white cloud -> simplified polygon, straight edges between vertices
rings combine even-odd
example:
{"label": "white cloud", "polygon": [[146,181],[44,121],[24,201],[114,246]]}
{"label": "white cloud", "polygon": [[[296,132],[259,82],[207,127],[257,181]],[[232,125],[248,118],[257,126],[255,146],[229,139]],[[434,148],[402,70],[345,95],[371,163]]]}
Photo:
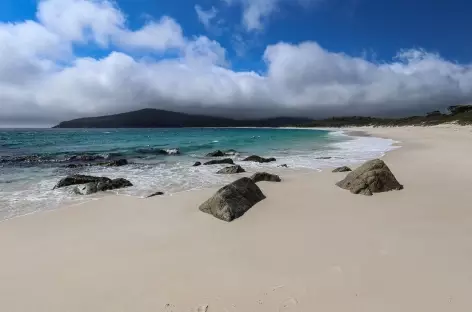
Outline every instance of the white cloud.
{"label": "white cloud", "polygon": [[[472,100],[472,66],[449,62],[438,55],[419,50],[402,50],[392,62],[378,64],[367,60],[325,50],[313,41],[300,44],[281,43],[268,46],[263,56],[268,69],[265,74],[235,71],[230,68],[225,49],[217,42],[202,36],[190,39],[183,37],[181,26],[167,16],[136,30],[128,29],[119,10],[106,1],[86,1],[96,6],[91,12],[98,12],[105,7],[109,12],[100,12],[95,19],[89,16],[86,23],[73,18],[67,19],[70,25],[63,28],[59,27],[62,14],[59,6],[54,7],[56,13],[42,16],[40,22],[28,21],[16,24],[0,24],[0,124],[52,124],[66,119],[120,112],[149,107],[204,114],[243,116],[299,115],[317,117],[336,115],[403,113],[421,112]],[[121,49],[103,58],[84,57],[78,58],[73,55],[73,48],[76,43],[102,44]],[[126,51],[137,48],[161,52],[178,49],[179,53],[174,58],[157,60],[127,55]],[[75,12],[70,6],[82,6],[84,1],[74,0],[63,10]],[[40,8],[57,3],[57,0],[46,0],[40,3]],[[121,16],[120,18],[103,18],[103,16]],[[109,20],[109,25],[102,20]]]}
{"label": "white cloud", "polygon": [[237,3],[241,4],[243,7],[243,11],[242,22],[246,30],[251,31],[258,31],[262,30],[267,19],[277,11],[282,3],[300,5],[307,7],[314,4],[324,1],[325,0],[222,0],[228,5],[233,5]]}
{"label": "white cloud", "polygon": [[218,11],[215,7],[211,7],[210,9],[206,10],[205,10],[199,5],[195,5],[195,10],[197,14],[197,16],[200,22],[204,25],[205,29],[210,30],[212,30],[213,25],[212,24],[212,20],[216,18]]}

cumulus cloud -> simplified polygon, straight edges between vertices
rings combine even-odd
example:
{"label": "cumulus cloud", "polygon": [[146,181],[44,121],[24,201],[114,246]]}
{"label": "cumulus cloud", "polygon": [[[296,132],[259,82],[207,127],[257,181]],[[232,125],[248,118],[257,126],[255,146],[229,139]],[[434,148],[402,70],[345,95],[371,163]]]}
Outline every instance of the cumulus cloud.
{"label": "cumulus cloud", "polygon": [[[226,57],[226,51],[219,43],[204,36],[185,38],[179,23],[167,16],[134,30],[127,28],[123,13],[108,0],[43,0],[39,3],[38,21],[27,21],[15,24],[0,24],[0,125],[51,125],[67,119],[128,111],[148,107],[195,113],[240,117],[271,117],[279,115],[322,117],[333,115],[352,115],[407,114],[437,109],[451,104],[464,103],[472,99],[472,66],[459,64],[442,59],[439,55],[420,50],[403,50],[390,62],[378,63],[340,53],[334,53],[324,49],[315,42],[307,42],[299,44],[281,43],[268,46],[262,57],[267,69],[263,73],[233,71]],[[75,57],[74,48],[78,45],[91,44],[110,47],[111,52],[103,58]],[[77,10],[88,10],[90,5],[94,6],[85,20],[72,16],[75,4],[79,6]],[[162,54],[158,58],[138,57],[135,50],[146,49]],[[67,26],[59,27],[62,16],[67,16]],[[172,58],[166,57],[168,51],[174,51]],[[69,6],[61,6],[67,1]]]}

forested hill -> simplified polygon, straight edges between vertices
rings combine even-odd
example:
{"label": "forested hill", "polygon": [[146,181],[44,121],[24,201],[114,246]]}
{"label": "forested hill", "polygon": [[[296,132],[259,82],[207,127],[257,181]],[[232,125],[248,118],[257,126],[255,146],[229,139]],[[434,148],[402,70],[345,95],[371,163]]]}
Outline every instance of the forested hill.
{"label": "forested hill", "polygon": [[155,109],[145,109],[141,110],[113,115],[87,118],[83,118],[62,122],[53,128],[168,128],[191,127],[242,127],[246,126],[263,127],[279,127],[283,126],[309,123],[313,119],[303,118],[290,118],[286,117],[266,119],[250,120],[238,120],[226,118],[187,114]]}

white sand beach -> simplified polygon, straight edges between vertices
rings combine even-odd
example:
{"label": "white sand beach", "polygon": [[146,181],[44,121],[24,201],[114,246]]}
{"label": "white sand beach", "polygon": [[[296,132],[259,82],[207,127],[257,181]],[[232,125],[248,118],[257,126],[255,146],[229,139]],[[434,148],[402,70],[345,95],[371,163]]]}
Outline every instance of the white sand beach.
{"label": "white sand beach", "polygon": [[334,186],[346,173],[316,172],[281,174],[282,183],[259,183],[266,198],[237,220],[227,223],[199,211],[198,206],[214,193],[215,189],[180,193],[176,195],[143,199],[113,195],[85,204],[16,218],[0,223],[0,312],[95,312],[204,311],[211,312],[300,311],[419,312],[470,311],[472,307],[472,128],[448,125],[435,127],[377,128],[354,128],[370,135],[399,140],[402,147],[389,153],[383,158],[405,189],[368,196],[356,195]]}

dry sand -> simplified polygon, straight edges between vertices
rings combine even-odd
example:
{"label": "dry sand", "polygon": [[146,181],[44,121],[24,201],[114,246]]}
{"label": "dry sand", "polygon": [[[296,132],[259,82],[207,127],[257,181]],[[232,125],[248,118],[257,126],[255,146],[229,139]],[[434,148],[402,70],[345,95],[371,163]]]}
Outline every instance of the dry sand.
{"label": "dry sand", "polygon": [[328,172],[284,175],[282,184],[260,183],[267,198],[233,223],[226,223],[198,211],[197,206],[215,191],[209,190],[182,193],[174,196],[139,199],[128,197],[109,197],[83,205],[17,218],[0,223],[0,312],[95,312],[205,311],[209,312],[240,311],[322,311],[397,312],[472,311],[472,129],[467,127],[445,126],[430,128],[357,129],[373,135],[391,138],[401,141],[402,148],[388,154],[384,159],[406,189],[367,197],[350,193],[333,185],[346,174]]}

